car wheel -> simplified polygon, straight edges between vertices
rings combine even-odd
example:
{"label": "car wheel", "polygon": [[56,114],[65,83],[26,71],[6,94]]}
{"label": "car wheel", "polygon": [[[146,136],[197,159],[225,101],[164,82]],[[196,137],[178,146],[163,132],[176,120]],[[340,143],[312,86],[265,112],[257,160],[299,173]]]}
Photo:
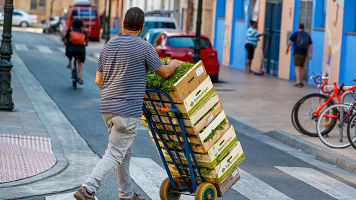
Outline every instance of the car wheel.
{"label": "car wheel", "polygon": [[29,23],[24,21],[25,22],[21,22],[20,24],[20,27],[29,27]]}
{"label": "car wheel", "polygon": [[213,83],[218,83],[219,81],[219,74],[210,74],[210,77]]}

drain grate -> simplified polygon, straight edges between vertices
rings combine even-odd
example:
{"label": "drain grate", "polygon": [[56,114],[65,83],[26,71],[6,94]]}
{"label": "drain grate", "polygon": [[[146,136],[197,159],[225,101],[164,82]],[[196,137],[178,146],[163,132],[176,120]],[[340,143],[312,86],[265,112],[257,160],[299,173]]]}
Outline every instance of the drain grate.
{"label": "drain grate", "polygon": [[55,165],[56,159],[53,153],[50,138],[46,137],[30,136],[19,135],[9,134],[0,134],[0,183],[9,182],[19,180],[33,176],[41,173],[48,170]]}

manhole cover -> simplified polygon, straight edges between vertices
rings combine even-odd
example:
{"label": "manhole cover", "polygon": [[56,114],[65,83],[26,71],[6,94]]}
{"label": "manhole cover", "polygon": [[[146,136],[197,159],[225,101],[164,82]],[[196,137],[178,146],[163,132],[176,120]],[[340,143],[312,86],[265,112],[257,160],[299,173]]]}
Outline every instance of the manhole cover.
{"label": "manhole cover", "polygon": [[0,134],[0,183],[10,182],[30,177],[41,173],[48,170],[55,165],[56,159],[53,153],[50,138],[46,137],[28,136],[9,134]]}

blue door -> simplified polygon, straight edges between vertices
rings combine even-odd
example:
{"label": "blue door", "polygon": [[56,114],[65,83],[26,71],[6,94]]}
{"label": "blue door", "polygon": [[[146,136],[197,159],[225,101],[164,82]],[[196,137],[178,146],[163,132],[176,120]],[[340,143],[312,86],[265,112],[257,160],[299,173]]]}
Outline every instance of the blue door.
{"label": "blue door", "polygon": [[222,63],[223,53],[224,44],[225,24],[225,10],[226,0],[217,0],[216,3],[216,10],[215,27],[214,42],[214,46],[218,53],[219,64],[220,63]]}
{"label": "blue door", "polygon": [[282,0],[268,0],[266,4],[265,23],[265,28],[264,33],[265,33],[263,41],[264,41],[263,48],[264,56],[263,69],[269,74],[277,76],[278,74],[279,51],[280,43],[280,32],[281,24],[282,4]]}

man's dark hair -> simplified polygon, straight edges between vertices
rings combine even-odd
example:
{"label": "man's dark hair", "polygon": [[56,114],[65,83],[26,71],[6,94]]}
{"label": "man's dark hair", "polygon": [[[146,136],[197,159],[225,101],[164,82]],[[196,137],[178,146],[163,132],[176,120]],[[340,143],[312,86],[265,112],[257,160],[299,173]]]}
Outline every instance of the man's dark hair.
{"label": "man's dark hair", "polygon": [[131,7],[133,8],[128,9],[125,15],[124,22],[124,29],[127,29],[132,31],[136,31],[140,30],[143,26],[144,22],[144,13],[140,8],[136,7]]}
{"label": "man's dark hair", "polygon": [[253,26],[256,24],[256,21],[252,20],[250,20],[250,25]]}
{"label": "man's dark hair", "polygon": [[299,24],[298,29],[304,30],[304,24]]}
{"label": "man's dark hair", "polygon": [[83,21],[76,19],[74,21],[73,19],[72,26],[74,28],[76,28],[81,29],[83,26]]}

